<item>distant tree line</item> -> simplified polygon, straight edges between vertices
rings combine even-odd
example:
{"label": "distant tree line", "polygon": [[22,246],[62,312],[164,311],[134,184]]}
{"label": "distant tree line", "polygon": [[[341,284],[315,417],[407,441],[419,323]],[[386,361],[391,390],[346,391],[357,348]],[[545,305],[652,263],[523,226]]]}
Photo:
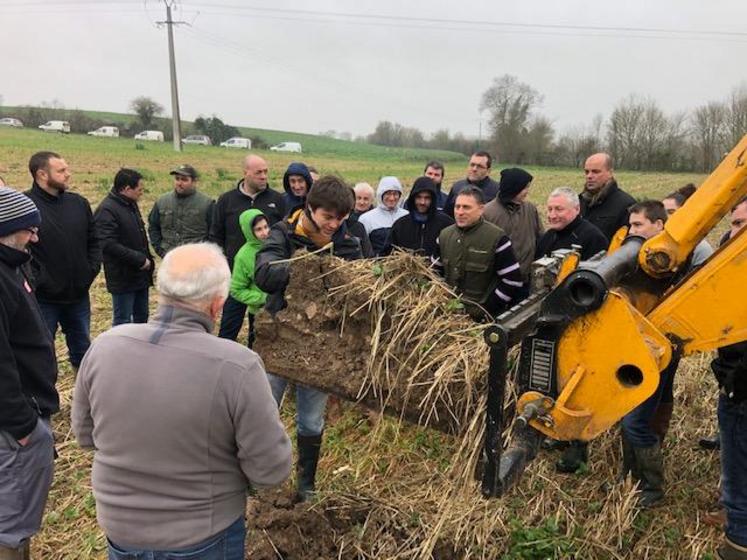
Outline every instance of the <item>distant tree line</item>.
{"label": "distant tree line", "polygon": [[[678,171],[711,171],[720,160],[747,132],[747,87],[735,88],[727,99],[708,102],[689,112],[666,114],[653,99],[631,95],[619,102],[607,120],[601,115],[593,116],[587,125],[573,127],[558,134],[550,120],[539,112],[543,99],[542,94],[510,74],[495,78],[482,97],[480,108],[487,116],[489,134],[480,147],[495,152],[501,162],[528,165],[580,166],[588,154],[607,150],[615,159],[616,167],[637,170]],[[470,154],[478,148],[478,140],[440,130],[428,137],[419,129],[382,120],[364,141],[387,146],[445,149]]]}

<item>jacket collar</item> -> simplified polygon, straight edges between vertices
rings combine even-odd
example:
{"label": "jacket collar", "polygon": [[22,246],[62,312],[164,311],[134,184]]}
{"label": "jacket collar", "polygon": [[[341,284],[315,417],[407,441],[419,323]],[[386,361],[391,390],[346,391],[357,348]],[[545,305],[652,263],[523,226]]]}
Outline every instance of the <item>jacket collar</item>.
{"label": "jacket collar", "polygon": [[613,178],[596,193],[591,193],[585,189],[580,195],[587,203],[589,207],[600,205],[614,192],[619,189],[615,179]]}
{"label": "jacket collar", "polygon": [[0,261],[13,268],[18,268],[30,260],[30,253],[22,251],[0,244]]}
{"label": "jacket collar", "polygon": [[579,225],[583,219],[580,213],[575,218],[561,230],[556,230],[557,234],[561,234],[572,233]]}
{"label": "jacket collar", "polygon": [[137,203],[125,196],[113,190],[111,190],[108,196],[117,202],[123,205],[130,207],[137,208]]}
{"label": "jacket collar", "polygon": [[164,304],[159,304],[150,322],[175,327],[180,327],[189,330],[202,331],[210,333],[214,327],[214,321],[205,313],[176,305]]}
{"label": "jacket collar", "polygon": [[57,196],[50,194],[34,181],[32,185],[31,190],[34,194],[42,198],[43,200],[51,202],[57,202],[61,200],[64,195],[64,191],[59,192]]}
{"label": "jacket collar", "polygon": [[481,217],[477,222],[465,228],[464,228],[457,226],[456,225],[457,229],[463,233],[467,233],[472,231],[480,227],[485,222],[483,217]]}

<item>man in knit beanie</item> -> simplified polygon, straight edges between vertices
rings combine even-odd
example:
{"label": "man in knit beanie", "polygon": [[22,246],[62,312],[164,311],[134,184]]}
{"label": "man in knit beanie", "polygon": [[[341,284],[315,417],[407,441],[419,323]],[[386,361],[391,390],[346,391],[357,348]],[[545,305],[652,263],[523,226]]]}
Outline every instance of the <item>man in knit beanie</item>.
{"label": "man in knit beanie", "polygon": [[29,539],[39,530],[53,473],[53,437],[49,423],[51,415],[59,410],[59,399],[55,388],[57,368],[53,342],[44,322],[29,281],[22,266],[31,258],[26,246],[37,241],[41,217],[37,207],[27,196],[7,187],[0,187],[0,558],[12,560],[29,558]]}
{"label": "man in knit beanie", "polygon": [[522,277],[527,287],[532,263],[534,259],[537,241],[544,231],[536,206],[526,200],[533,177],[525,170],[518,168],[509,168],[501,171],[498,196],[485,205],[484,219],[502,228],[511,240],[514,251],[521,267]]}

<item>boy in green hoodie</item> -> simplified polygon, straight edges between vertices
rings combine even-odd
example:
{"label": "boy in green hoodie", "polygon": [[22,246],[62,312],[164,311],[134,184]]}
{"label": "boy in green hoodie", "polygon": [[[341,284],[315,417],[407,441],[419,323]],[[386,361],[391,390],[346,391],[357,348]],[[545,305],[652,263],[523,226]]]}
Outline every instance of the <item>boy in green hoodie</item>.
{"label": "boy in green hoodie", "polygon": [[251,348],[255,339],[254,316],[262,307],[265,303],[266,293],[260,290],[254,281],[255,257],[262,245],[262,241],[268,238],[270,232],[268,219],[259,209],[250,209],[243,212],[239,217],[239,224],[246,241],[235,256],[228,300],[225,304],[236,307],[241,312],[229,314],[235,319],[221,322],[219,337],[233,340],[237,338],[242,326],[244,313],[248,313],[249,331],[247,339],[247,346]]}

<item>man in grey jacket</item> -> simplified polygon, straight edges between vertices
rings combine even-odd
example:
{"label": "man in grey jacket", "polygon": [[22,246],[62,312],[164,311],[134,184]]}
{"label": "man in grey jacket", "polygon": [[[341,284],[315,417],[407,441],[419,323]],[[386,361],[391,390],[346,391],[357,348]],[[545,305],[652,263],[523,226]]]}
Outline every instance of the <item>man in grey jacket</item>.
{"label": "man in grey jacket", "polygon": [[133,554],[214,552],[215,558],[243,560],[247,489],[277,486],[290,475],[291,448],[259,357],[246,347],[210,334],[229,291],[230,271],[220,248],[211,244],[188,244],[168,252],[158,274],[159,307],[149,323],[120,325],[96,338],[83,360],[76,383],[72,417],[75,436],[82,447],[95,449],[92,478],[98,520],[109,540],[109,559],[131,558]]}

